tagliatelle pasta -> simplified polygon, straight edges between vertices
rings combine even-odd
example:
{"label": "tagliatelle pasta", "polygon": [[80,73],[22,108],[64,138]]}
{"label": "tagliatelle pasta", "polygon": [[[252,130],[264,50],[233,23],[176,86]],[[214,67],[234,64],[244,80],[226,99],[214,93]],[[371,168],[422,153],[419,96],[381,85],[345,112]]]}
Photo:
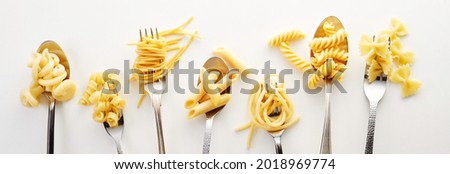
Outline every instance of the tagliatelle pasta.
{"label": "tagliatelle pasta", "polygon": [[366,57],[366,62],[369,67],[367,71],[369,83],[373,82],[377,77],[383,74],[387,76],[390,81],[396,83],[401,83],[402,97],[407,97],[412,95],[417,92],[421,85],[421,83],[415,80],[409,80],[410,70],[410,65],[412,62],[414,56],[413,52],[403,50],[400,38],[406,36],[408,33],[404,24],[399,19],[392,18],[390,28],[383,31],[378,35],[373,37],[373,38],[367,35],[362,35],[359,44],[361,55]]}
{"label": "tagliatelle pasta", "polygon": [[69,100],[74,96],[76,89],[76,85],[72,80],[66,79],[68,74],[65,69],[65,68],[60,62],[59,57],[55,54],[49,52],[48,49],[44,49],[41,53],[33,53],[32,57],[28,65],[32,70],[32,77],[33,81],[28,88],[21,91],[20,96],[21,101],[24,106],[28,106],[35,107],[39,104],[38,98],[42,93],[46,92],[50,93],[53,98],[58,101],[65,101]]}
{"label": "tagliatelle pasta", "polygon": [[106,122],[109,126],[109,127],[114,128],[118,126],[118,123],[122,115],[121,114],[120,110],[124,108],[126,103],[125,99],[123,97],[119,96],[115,88],[115,84],[112,82],[120,80],[117,74],[113,74],[111,73],[104,77],[110,78],[109,82],[104,80],[103,73],[99,72],[91,74],[88,85],[85,90],[80,100],[79,99],[79,104],[87,106],[93,104],[94,104],[94,110],[92,115],[93,119],[97,122],[102,123]]}
{"label": "tagliatelle pasta", "polygon": [[[238,128],[237,131],[245,130],[246,129],[250,129],[247,142],[247,148],[251,147],[251,142],[255,128],[260,128],[272,132],[280,131],[289,127],[299,121],[299,117],[293,118],[293,108],[292,103],[286,94],[286,90],[283,83],[276,83],[270,79],[269,85],[271,90],[267,90],[270,88],[266,84],[264,80],[259,83],[259,87],[256,92],[249,96],[249,103],[248,107],[251,120],[250,122]],[[280,110],[279,114],[274,116],[270,116],[274,111],[277,106]]]}

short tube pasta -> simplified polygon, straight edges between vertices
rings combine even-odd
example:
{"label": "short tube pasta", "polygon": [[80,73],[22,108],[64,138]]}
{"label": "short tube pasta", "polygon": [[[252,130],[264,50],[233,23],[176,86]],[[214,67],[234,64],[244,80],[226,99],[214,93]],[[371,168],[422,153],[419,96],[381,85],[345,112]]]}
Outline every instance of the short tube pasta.
{"label": "short tube pasta", "polygon": [[213,100],[208,100],[201,103],[189,109],[187,118],[190,119],[215,109],[224,105],[229,102],[230,98],[230,95],[228,94],[222,94],[224,95],[220,95],[219,98],[217,105],[214,105],[212,101]]}

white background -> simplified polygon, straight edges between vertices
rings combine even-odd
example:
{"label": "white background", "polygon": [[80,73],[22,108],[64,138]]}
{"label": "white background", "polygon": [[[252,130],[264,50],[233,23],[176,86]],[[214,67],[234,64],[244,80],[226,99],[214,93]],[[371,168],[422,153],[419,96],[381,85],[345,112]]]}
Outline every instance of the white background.
{"label": "white background", "polygon": [[[207,58],[211,57],[213,48],[222,46],[232,51],[244,63],[250,67],[261,69],[267,60],[271,60],[272,67],[279,70],[293,67],[282,57],[279,49],[268,47],[267,42],[272,36],[288,29],[302,29],[306,34],[306,38],[294,43],[294,49],[300,56],[308,58],[307,41],[311,39],[318,24],[327,16],[334,15],[340,18],[349,34],[350,57],[343,85],[349,93],[334,93],[332,97],[332,137],[334,153],[364,153],[368,116],[368,103],[363,92],[364,59],[360,56],[357,46],[361,33],[373,34],[387,27],[391,17],[397,17],[407,24],[410,35],[403,39],[404,50],[413,50],[416,54],[412,68],[412,77],[422,81],[423,85],[417,94],[407,99],[402,99],[399,84],[389,84],[386,94],[379,105],[375,137],[374,153],[450,153],[450,101],[449,83],[446,74],[450,61],[448,55],[449,1],[442,0],[430,1],[331,1],[327,2],[311,1],[240,1],[236,0],[218,1],[91,1],[84,3],[77,1],[16,1],[0,2],[0,23],[1,83],[0,88],[3,93],[1,100],[0,153],[46,153],[47,103],[43,97],[38,108],[29,108],[22,106],[19,99],[19,92],[31,83],[31,73],[26,64],[32,52],[44,41],[50,39],[57,41],[66,53],[71,65],[71,77],[78,85],[75,98],[57,106],[55,153],[115,153],[113,142],[105,132],[102,125],[93,121],[91,115],[93,108],[81,106],[77,102],[85,87],[91,73],[111,68],[123,69],[124,59],[135,60],[134,47],[126,45],[138,40],[138,30],[147,27],[157,27],[161,30],[177,26],[193,15],[194,19],[186,29],[190,31],[198,30],[203,39],[194,41],[182,57],[180,67],[187,67],[188,62],[195,60],[195,67],[200,67]],[[261,130],[256,131],[251,149],[245,147],[248,131],[234,132],[235,128],[248,122],[247,95],[234,93],[230,102],[214,121],[211,153],[274,153],[271,136]],[[191,120],[186,119],[187,110],[182,105],[189,94],[176,94],[172,87],[170,92],[163,96],[162,114],[167,153],[201,153],[205,120],[202,116]],[[303,91],[289,95],[295,105],[295,116],[301,116],[301,121],[285,132],[283,140],[284,153],[318,153],[324,116],[324,93],[311,95]],[[127,100],[126,115],[126,126],[123,138],[124,153],[157,153],[156,133],[153,110],[147,97],[140,109],[135,108],[139,95],[134,83],[129,94],[124,95]],[[287,77],[287,86],[292,86],[293,79],[302,79],[302,73],[294,70],[295,74]],[[235,92],[248,85],[240,81],[232,87]],[[180,84],[186,88],[188,81],[183,79]]]}

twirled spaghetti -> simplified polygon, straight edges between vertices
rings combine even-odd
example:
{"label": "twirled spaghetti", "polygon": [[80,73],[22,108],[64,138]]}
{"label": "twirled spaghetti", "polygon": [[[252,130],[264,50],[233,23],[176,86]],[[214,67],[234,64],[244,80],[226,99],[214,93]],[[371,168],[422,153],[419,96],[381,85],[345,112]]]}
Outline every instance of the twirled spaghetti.
{"label": "twirled spaghetti", "polygon": [[[191,22],[193,18],[191,17],[190,19],[181,25],[173,29],[167,30],[157,33],[153,35],[147,35],[141,36],[141,40],[139,42],[129,45],[136,45],[136,51],[137,55],[132,68],[138,71],[132,74],[130,80],[139,80],[140,85],[147,84],[154,82],[160,79],[168,73],[175,65],[179,61],[180,57],[190,45],[195,37],[198,37],[197,32],[191,33],[187,32],[182,28]],[[176,45],[185,35],[190,37],[188,41],[184,46],[180,46]],[[170,51],[177,51],[172,58],[166,60],[166,57]],[[171,39],[167,39],[166,37],[173,36],[177,35],[181,35],[181,37]],[[146,96],[143,94],[137,106],[140,106],[142,99]]]}
{"label": "twirled spaghetti", "polygon": [[[254,93],[249,96],[249,103],[248,107],[251,121],[236,130],[239,131],[246,129],[250,129],[250,131],[247,142],[247,148],[250,147],[255,127],[261,128],[267,131],[273,132],[282,130],[288,128],[294,124],[299,121],[299,117],[293,118],[294,111],[293,106],[291,100],[287,97],[285,88],[283,83],[280,83],[270,80],[269,85],[271,86],[266,86],[266,84],[264,80],[259,83],[259,88]],[[278,115],[270,116],[278,106],[280,112]]]}

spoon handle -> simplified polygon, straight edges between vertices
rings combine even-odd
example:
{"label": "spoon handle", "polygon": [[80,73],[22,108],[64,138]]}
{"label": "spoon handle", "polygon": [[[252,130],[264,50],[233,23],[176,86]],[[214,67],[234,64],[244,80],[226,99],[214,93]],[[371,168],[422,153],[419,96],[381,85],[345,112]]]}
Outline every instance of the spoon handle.
{"label": "spoon handle", "polygon": [[56,103],[54,99],[50,99],[49,101],[48,120],[47,140],[47,154],[54,154],[54,133],[55,115],[55,105]]}
{"label": "spoon handle", "polygon": [[330,115],[330,107],[331,87],[331,83],[329,82],[327,82],[325,86],[325,100],[326,104],[325,111],[325,117],[323,131],[321,145],[320,150],[320,154],[330,154],[332,153],[331,140]]}
{"label": "spoon handle", "polygon": [[205,132],[204,136],[203,145],[203,154],[209,154],[210,152],[211,138],[213,122],[214,116],[210,117],[207,117],[206,124]]}

